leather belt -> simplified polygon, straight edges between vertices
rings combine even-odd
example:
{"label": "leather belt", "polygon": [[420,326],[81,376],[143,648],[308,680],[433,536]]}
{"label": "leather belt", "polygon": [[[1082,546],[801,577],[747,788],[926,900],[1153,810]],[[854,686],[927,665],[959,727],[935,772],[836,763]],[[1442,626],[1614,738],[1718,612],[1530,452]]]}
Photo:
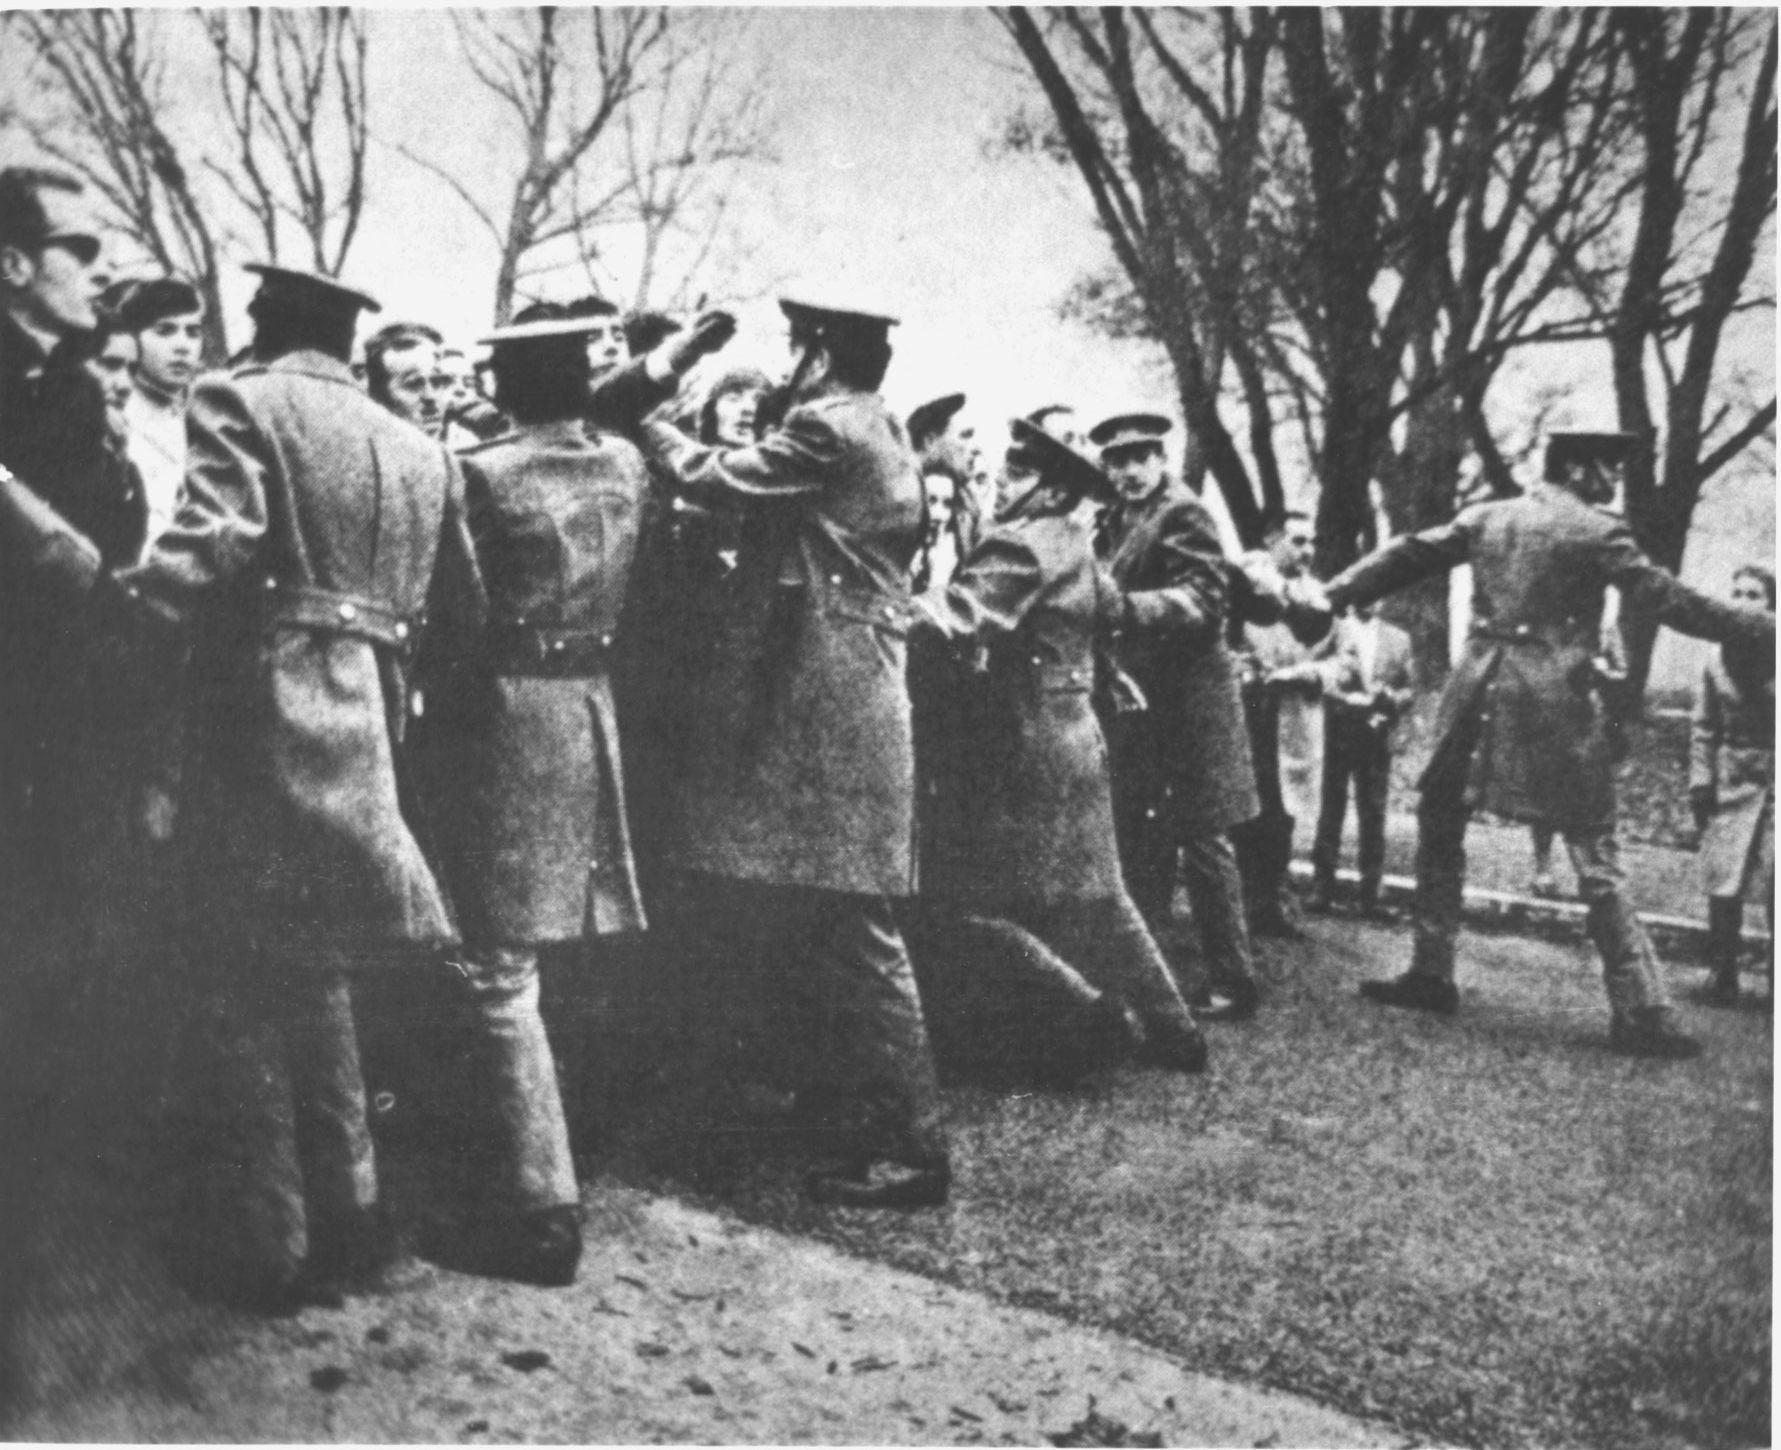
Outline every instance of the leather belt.
{"label": "leather belt", "polygon": [[270,579],[266,581],[262,616],[263,626],[268,632],[295,629],[357,638],[405,653],[412,649],[416,636],[424,624],[424,615],[407,616],[377,601],[354,595],[306,586],[288,585]]}
{"label": "leather belt", "polygon": [[574,678],[601,675],[609,668],[612,634],[593,630],[511,625],[491,626],[485,641],[485,660],[496,675],[549,678]]}
{"label": "leather belt", "polygon": [[1527,623],[1509,624],[1497,621],[1474,619],[1470,627],[1472,637],[1493,642],[1513,644],[1537,644],[1545,646],[1586,645],[1590,641],[1575,634],[1580,627],[1579,622],[1571,620],[1534,624]]}

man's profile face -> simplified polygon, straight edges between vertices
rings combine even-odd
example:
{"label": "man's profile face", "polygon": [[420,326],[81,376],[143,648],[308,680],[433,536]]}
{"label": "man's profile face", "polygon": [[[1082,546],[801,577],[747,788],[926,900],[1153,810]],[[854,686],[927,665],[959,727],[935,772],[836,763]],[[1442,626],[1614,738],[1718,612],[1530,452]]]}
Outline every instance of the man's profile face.
{"label": "man's profile face", "polygon": [[1122,497],[1130,502],[1147,498],[1161,486],[1165,475],[1165,456],[1160,442],[1146,442],[1115,445],[1103,451],[1103,465]]}
{"label": "man's profile face", "polygon": [[1762,579],[1754,574],[1740,573],[1732,581],[1731,598],[1734,603],[1750,607],[1773,610],[1773,601]]}
{"label": "man's profile face", "polygon": [[388,404],[391,410],[434,438],[439,437],[443,428],[445,399],[452,381],[440,366],[438,348],[430,342],[420,341],[407,347],[388,352],[383,359],[387,377]]}
{"label": "man's profile face", "polygon": [[590,319],[586,345],[590,384],[601,380],[626,358],[627,350],[621,321],[615,314]]}
{"label": "man's profile face", "polygon": [[112,333],[107,337],[102,349],[87,362],[88,370],[100,384],[108,407],[115,410],[123,408],[133,388],[133,371],[137,356],[137,341],[130,333]]}
{"label": "man's profile face", "polygon": [[61,338],[97,326],[95,302],[110,280],[102,262],[104,248],[84,197],[55,187],[42,187],[37,193],[46,217],[45,237],[33,247],[8,246],[3,252],[8,301],[34,327]]}
{"label": "man's profile face", "polygon": [[1314,556],[1314,539],[1312,525],[1308,519],[1288,518],[1270,548],[1276,566],[1284,577],[1289,579],[1301,577],[1309,570]]}

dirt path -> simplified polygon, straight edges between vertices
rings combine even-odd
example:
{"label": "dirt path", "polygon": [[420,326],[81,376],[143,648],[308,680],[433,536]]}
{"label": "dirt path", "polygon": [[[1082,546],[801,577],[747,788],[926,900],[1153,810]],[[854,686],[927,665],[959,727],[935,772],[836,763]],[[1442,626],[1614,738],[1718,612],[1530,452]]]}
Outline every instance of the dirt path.
{"label": "dirt path", "polygon": [[281,1322],[254,1322],[208,1309],[150,1316],[156,1328],[100,1385],[69,1385],[65,1399],[11,1427],[16,1439],[131,1441],[1043,1444],[1095,1409],[1150,1443],[1187,1446],[1392,1446],[1411,1440],[1297,1398],[1196,1375],[1154,1351],[1059,1321],[629,1189],[602,1184],[591,1193],[590,1248],[579,1282],[567,1291],[535,1291],[411,1264],[388,1294]]}

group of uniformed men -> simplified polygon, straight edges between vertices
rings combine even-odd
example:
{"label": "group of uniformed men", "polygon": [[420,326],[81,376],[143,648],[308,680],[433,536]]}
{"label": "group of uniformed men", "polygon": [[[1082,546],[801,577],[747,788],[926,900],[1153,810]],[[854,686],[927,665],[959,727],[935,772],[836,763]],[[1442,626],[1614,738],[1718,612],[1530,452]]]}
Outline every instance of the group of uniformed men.
{"label": "group of uniformed men", "polygon": [[[355,1026],[352,981],[404,945],[447,955],[474,1014],[501,1169],[464,1221],[470,1263],[546,1285],[570,1280],[581,1250],[575,1166],[539,1000],[540,957],[650,925],[692,983],[685,1020],[716,1083],[764,1015],[796,1068],[789,1102],[822,1149],[809,1192],[838,1205],[923,1207],[945,1200],[951,1178],[929,1034],[1067,1079],[1125,1055],[1190,1074],[1206,1067],[1199,1016],[1244,1018],[1259,1004],[1231,829],[1258,811],[1228,632],[1234,588],[1252,618],[1318,636],[1333,612],[1468,561],[1481,605],[1424,786],[1416,951],[1407,975],[1363,990],[1389,1004],[1450,1012],[1469,764],[1481,762],[1485,804],[1559,827],[1577,864],[1608,982],[1614,1043],[1635,1053],[1684,1054],[1651,951],[1620,896],[1597,706],[1573,667],[1612,583],[1685,632],[1773,642],[1773,614],[1706,601],[1645,560],[1624,526],[1593,508],[1622,439],[1555,441],[1545,484],[1391,545],[1327,584],[1234,575],[1205,506],[1166,474],[1163,418],[1129,413],[1080,435],[1067,408],[1017,420],[994,500],[975,494],[958,394],[897,420],[879,398],[895,320],[847,301],[784,300],[791,349],[784,382],[732,371],[691,407],[680,381],[734,331],[713,312],[618,363],[612,307],[535,305],[487,337],[499,433],[451,452],[401,365],[403,339],[385,337],[363,387],[350,368],[357,318],[378,304],[335,280],[261,265],[248,355],[191,391],[181,502],[146,548],[128,510],[132,487],[79,354],[90,331],[99,241],[66,177],[0,171],[0,492],[8,809],[41,799],[73,759],[64,727],[95,704],[95,672],[180,684],[179,838],[191,903],[181,950],[203,991],[219,1120],[193,1188],[203,1278],[236,1301],[281,1309],[370,1281],[389,1257]],[[1203,948],[1203,974],[1189,984],[1157,946],[1181,875]],[[15,859],[33,848],[21,817],[7,819]],[[109,667],[63,682],[101,647]]]}

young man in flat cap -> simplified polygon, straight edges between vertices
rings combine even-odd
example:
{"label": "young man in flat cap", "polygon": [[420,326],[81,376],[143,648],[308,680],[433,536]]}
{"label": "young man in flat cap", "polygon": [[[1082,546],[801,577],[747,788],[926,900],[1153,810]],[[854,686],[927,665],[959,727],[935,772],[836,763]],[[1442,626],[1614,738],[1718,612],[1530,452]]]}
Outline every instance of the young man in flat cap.
{"label": "young man in flat cap", "polygon": [[971,486],[981,464],[981,452],[974,429],[961,415],[966,401],[964,393],[952,393],[922,404],[910,413],[907,424],[910,442],[921,466],[924,488],[924,541],[917,568],[917,591],[936,585],[943,588],[953,571],[981,536],[983,524]]}
{"label": "young man in flat cap", "polygon": [[1615,786],[1604,712],[1591,682],[1606,588],[1618,587],[1627,603],[1680,633],[1774,651],[1774,614],[1719,602],[1684,585],[1645,556],[1625,523],[1607,510],[1636,439],[1619,433],[1558,433],[1547,440],[1543,481],[1520,496],[1465,508],[1449,525],[1398,538],[1329,582],[1325,590],[1332,609],[1364,605],[1415,582],[1469,562],[1474,578],[1473,616],[1467,650],[1443,692],[1432,753],[1421,780],[1414,952],[1406,974],[1362,984],[1362,995],[1386,1005],[1452,1015],[1460,1002],[1453,975],[1464,880],[1464,834],[1473,807],[1557,830],[1564,838],[1588,909],[1588,930],[1601,958],[1611,1014],[1611,1047],[1626,1054],[1662,1058],[1694,1057],[1700,1045],[1676,1025],[1660,964],[1623,892],[1617,851]]}
{"label": "young man in flat cap", "polygon": [[[912,890],[913,755],[905,667],[911,565],[920,539],[921,479],[902,426],[877,395],[890,358],[890,318],[854,307],[785,300],[794,360],[781,400],[788,405],[753,447],[702,447],[668,424],[646,424],[647,443],[689,496],[747,501],[753,517],[688,744],[686,764],[669,806],[670,858],[687,875],[689,899],[700,903],[713,994],[746,988],[738,955],[772,969],[825,1039],[828,1085],[820,1102],[811,1083],[804,1100],[837,1134],[838,1162],[809,1182],[820,1199],[866,1206],[917,1206],[944,1201],[951,1178],[927,1037],[894,902]],[[730,1016],[719,999],[706,1010]]]}
{"label": "young man in flat cap", "polygon": [[396,768],[409,707],[404,674],[423,610],[442,628],[473,628],[484,602],[463,515],[461,475],[445,450],[370,402],[347,367],[358,313],[376,303],[328,278],[257,266],[252,355],[234,374],[201,380],[189,408],[188,492],[177,516],[143,563],[111,573],[97,550],[17,488],[0,489],[0,540],[44,595],[149,639],[157,629],[191,652],[185,687],[187,749],[183,804],[193,902],[192,974],[202,983],[210,1052],[195,1094],[185,1273],[199,1285],[250,1307],[273,1311],[332,1298],[375,1277],[388,1255],[353,1014],[352,976],[408,947],[450,941],[456,929],[405,811]]}
{"label": "young man in flat cap", "polygon": [[1226,999],[1200,1012],[1203,1020],[1240,1019],[1254,1014],[1261,996],[1252,963],[1241,882],[1229,830],[1257,813],[1258,804],[1236,670],[1224,633],[1229,602],[1228,565],[1211,516],[1198,499],[1168,478],[1163,441],[1171,421],[1156,414],[1127,414],[1103,420],[1089,434],[1122,497],[1103,517],[1102,554],[1128,605],[1115,656],[1144,692],[1149,708],[1122,714],[1110,723],[1116,808],[1128,885],[1154,931],[1160,934],[1169,920],[1178,859],[1185,878],[1211,990]]}
{"label": "young man in flat cap", "polygon": [[182,278],[167,276],[136,283],[118,310],[117,324],[135,339],[136,355],[132,390],[124,410],[129,455],[141,473],[147,511],[144,552],[171,523],[183,495],[186,458],[186,409],[202,362],[205,309],[197,288]]}

